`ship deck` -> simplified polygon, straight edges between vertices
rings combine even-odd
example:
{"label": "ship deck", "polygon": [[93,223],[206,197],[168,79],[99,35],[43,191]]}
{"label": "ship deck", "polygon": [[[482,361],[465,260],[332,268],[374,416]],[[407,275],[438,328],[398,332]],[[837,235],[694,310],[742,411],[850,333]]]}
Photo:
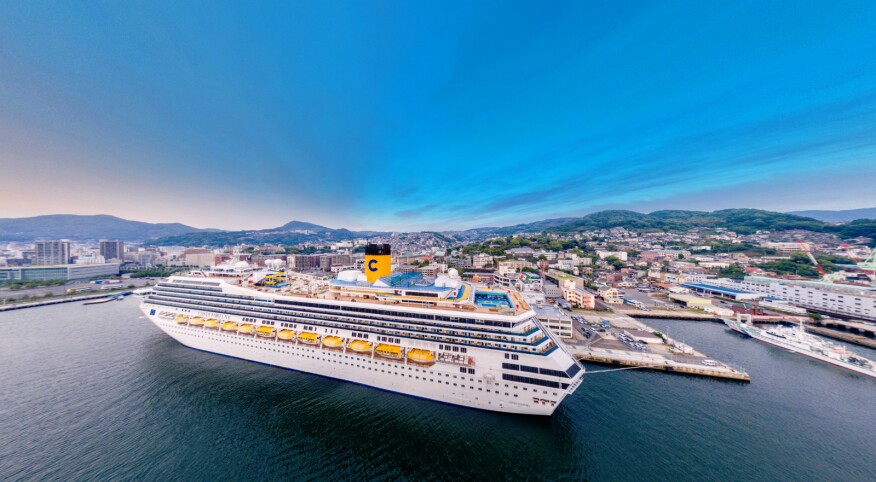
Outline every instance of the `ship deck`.
{"label": "ship deck", "polygon": [[315,299],[321,299],[387,306],[398,306],[431,309],[443,311],[453,311],[465,313],[492,314],[499,314],[509,316],[521,315],[532,309],[527,302],[515,291],[506,292],[513,304],[512,308],[502,308],[483,306],[472,303],[456,304],[451,300],[437,301],[433,298],[417,297],[400,297],[389,300],[385,300],[361,296],[345,296],[339,293],[327,290],[317,294],[308,294],[296,292],[282,288],[268,288],[256,286],[244,286],[260,292],[290,297]]}

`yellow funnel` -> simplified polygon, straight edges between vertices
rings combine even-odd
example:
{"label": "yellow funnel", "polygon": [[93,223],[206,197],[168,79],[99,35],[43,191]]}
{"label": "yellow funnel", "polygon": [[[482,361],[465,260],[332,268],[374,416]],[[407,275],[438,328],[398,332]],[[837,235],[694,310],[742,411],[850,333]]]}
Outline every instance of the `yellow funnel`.
{"label": "yellow funnel", "polygon": [[367,281],[372,283],[376,281],[381,277],[391,275],[391,249],[389,244],[370,244],[366,246],[365,255],[365,264],[364,269]]}

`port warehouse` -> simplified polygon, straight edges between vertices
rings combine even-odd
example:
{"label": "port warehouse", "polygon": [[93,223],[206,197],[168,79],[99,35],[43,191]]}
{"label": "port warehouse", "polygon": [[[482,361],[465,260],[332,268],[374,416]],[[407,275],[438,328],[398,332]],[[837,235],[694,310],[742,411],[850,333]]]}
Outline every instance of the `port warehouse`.
{"label": "port warehouse", "polygon": [[876,289],[864,286],[845,285],[818,281],[776,279],[756,276],[747,276],[743,279],[702,278],[693,282],[684,283],[680,285],[697,292],[738,299],[732,295],[737,292],[760,298],[780,300],[814,311],[872,321],[876,321]]}
{"label": "port warehouse", "polygon": [[40,266],[6,267],[0,268],[0,282],[9,281],[42,281],[58,279],[72,280],[94,278],[92,277],[119,275],[120,269],[120,263],[103,263],[101,264],[73,264]]}
{"label": "port warehouse", "polygon": [[669,299],[679,302],[685,305],[687,308],[704,309],[711,306],[712,302],[710,299],[693,296],[682,294],[677,294],[673,293],[669,295]]}
{"label": "port warehouse", "polygon": [[699,283],[682,283],[681,286],[695,292],[728,298],[738,301],[753,301],[761,298],[761,294],[752,293],[730,288],[707,284]]}

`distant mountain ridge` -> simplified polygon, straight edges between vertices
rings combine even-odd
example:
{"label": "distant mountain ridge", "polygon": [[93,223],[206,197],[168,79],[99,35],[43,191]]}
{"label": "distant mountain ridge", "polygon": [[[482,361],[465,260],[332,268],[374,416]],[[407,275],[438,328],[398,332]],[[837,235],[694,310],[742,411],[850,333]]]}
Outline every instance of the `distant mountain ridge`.
{"label": "distant mountain ridge", "polygon": [[[272,229],[232,231],[196,228],[177,223],[155,224],[126,220],[112,216],[49,215],[29,218],[0,219],[0,241],[30,241],[38,238],[83,240],[92,239],[120,239],[132,241],[147,241],[149,245],[214,246],[241,244],[280,244],[291,245],[307,242],[328,242],[387,235],[391,233],[376,231],[353,231],[342,228],[336,229],[296,220]],[[618,227],[641,231],[681,231],[696,228],[723,228],[742,234],[750,234],[760,230],[778,231],[799,229],[836,234],[842,238],[865,237],[876,239],[876,219],[860,219],[838,225],[804,216],[753,209],[728,209],[710,212],[702,211],[668,210],[656,211],[648,214],[624,210],[599,211],[580,217],[555,218],[503,227],[486,227],[457,231],[444,231],[436,234],[461,242],[522,233],[550,232],[565,234]]]}
{"label": "distant mountain ridge", "polygon": [[302,231],[325,232],[331,232],[336,230],[312,223],[294,220],[274,229],[266,230],[261,231]]}
{"label": "distant mountain ridge", "polygon": [[82,240],[119,239],[129,241],[138,241],[198,231],[208,231],[178,223],[150,223],[128,220],[109,215],[75,215],[59,214],[20,218],[0,218],[0,241],[32,241],[36,239],[61,239]]}
{"label": "distant mountain ridge", "polygon": [[868,219],[858,219],[845,224],[837,225],[802,216],[755,209],[729,209],[709,212],[674,210],[657,211],[647,214],[624,210],[605,211],[589,214],[577,220],[547,230],[559,233],[571,233],[597,229],[620,227],[642,231],[682,231],[694,228],[721,228],[733,231],[739,234],[751,234],[760,230],[776,231],[803,230],[835,234],[843,239],[861,237],[871,238],[871,246],[876,238],[876,220]]}
{"label": "distant mountain ridge", "polygon": [[307,222],[294,220],[281,226],[274,228],[258,230],[228,231],[200,231],[167,236],[149,241],[149,245],[169,245],[192,246],[247,244],[275,244],[292,245],[307,242],[321,242],[342,241],[365,237],[369,237],[390,234],[386,232],[368,231],[353,231],[343,228],[335,229]]}
{"label": "distant mountain ridge", "polygon": [[796,229],[821,230],[824,226],[823,222],[810,218],[788,214],[754,209],[727,209],[709,212],[678,210],[661,210],[646,214],[627,210],[616,210],[602,211],[586,215],[579,219],[552,229],[557,232],[577,232],[586,230],[622,227],[627,229],[644,230],[680,231],[698,227],[707,228],[723,228],[742,234],[751,234],[759,230],[778,231]]}
{"label": "distant mountain ridge", "polygon": [[555,218],[537,221],[529,223],[524,223],[511,226],[497,227],[484,227],[476,228],[460,231],[443,231],[442,234],[448,235],[460,240],[480,239],[497,236],[506,236],[518,233],[524,233],[539,232],[574,221],[579,218],[571,217],[565,217],[563,218]]}
{"label": "distant mountain ridge", "polygon": [[790,214],[808,217],[827,222],[849,222],[861,219],[876,219],[876,207],[872,208],[867,208],[843,210],[816,210],[794,211],[787,213]]}

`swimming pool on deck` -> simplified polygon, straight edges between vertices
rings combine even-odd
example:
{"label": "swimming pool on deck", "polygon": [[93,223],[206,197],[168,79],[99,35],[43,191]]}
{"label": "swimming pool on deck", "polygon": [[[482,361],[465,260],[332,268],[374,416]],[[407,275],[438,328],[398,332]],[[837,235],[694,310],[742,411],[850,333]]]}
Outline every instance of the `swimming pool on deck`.
{"label": "swimming pool on deck", "polygon": [[474,302],[480,306],[490,308],[494,307],[499,308],[513,308],[513,304],[510,298],[506,293],[496,292],[475,292]]}

